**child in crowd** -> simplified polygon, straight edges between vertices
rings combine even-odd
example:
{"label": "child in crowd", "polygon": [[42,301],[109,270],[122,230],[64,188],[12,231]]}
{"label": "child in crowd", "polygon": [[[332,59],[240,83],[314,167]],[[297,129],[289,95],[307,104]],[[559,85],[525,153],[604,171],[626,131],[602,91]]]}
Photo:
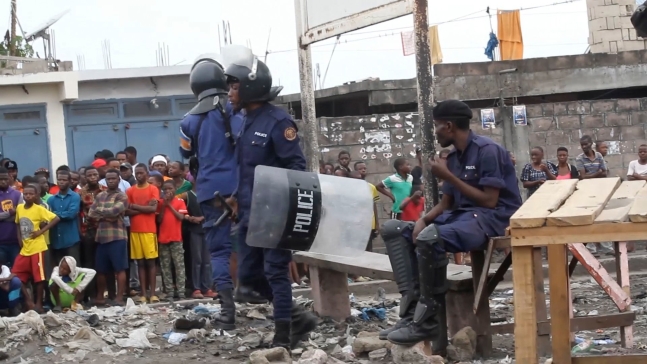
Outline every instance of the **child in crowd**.
{"label": "child in crowd", "polygon": [[347,170],[339,168],[334,171],[334,176],[343,177],[349,177],[349,173]]}
{"label": "child in crowd", "polygon": [[[162,189],[163,195],[163,199],[160,204],[157,219],[160,225],[159,236],[159,249],[160,263],[166,292],[173,297],[181,299],[185,299],[185,283],[186,279],[185,274],[184,253],[182,239],[182,221],[189,219],[185,203],[182,199],[176,197],[176,190],[174,180],[169,180],[164,182]],[[176,291],[173,296],[173,287],[172,266],[174,266],[176,279],[175,284]]]}
{"label": "child in crowd", "polygon": [[[16,258],[13,268],[13,273],[23,282],[22,291],[25,298],[27,311],[35,308],[37,312],[42,313],[43,309],[43,294],[45,275],[44,271],[45,263],[44,253],[49,249],[45,240],[44,233],[48,231],[60,221],[59,217],[37,203],[40,199],[37,187],[33,185],[23,186],[24,204],[17,206],[15,220],[19,227],[18,232],[21,249],[20,253]],[[35,284],[36,305],[34,308],[34,301],[26,285],[30,280]]]}
{"label": "child in crowd", "polygon": [[346,171],[347,172],[351,172],[351,170],[349,166],[349,164],[351,160],[350,153],[347,151],[340,151],[338,155],[338,159],[339,165],[334,169],[341,169]]}
{"label": "child in crowd", "polygon": [[76,311],[78,305],[84,297],[84,290],[92,281],[96,275],[96,271],[92,269],[77,267],[76,259],[70,256],[65,256],[60,261],[58,266],[54,267],[49,283],[49,287],[52,303],[56,306],[51,310],[54,312],[60,312],[62,308],[69,308],[73,311]]}
{"label": "child in crowd", "polygon": [[325,169],[325,174],[332,175],[334,172],[335,168],[333,164],[331,163],[325,163],[324,167]]}
{"label": "child in crowd", "polygon": [[629,165],[627,174],[628,180],[647,180],[647,144],[643,144],[639,146],[638,155],[638,159],[630,162]]}
{"label": "child in crowd", "polygon": [[[160,193],[160,196],[162,193],[162,185],[164,181],[164,180],[161,174],[157,173],[151,173],[148,178],[148,183],[156,187]],[[153,171],[151,172],[155,172],[157,171]]]}
{"label": "child in crowd", "polygon": [[22,283],[18,277],[14,274],[11,271],[7,265],[7,262],[4,258],[0,267],[0,310],[8,310],[8,316],[13,317],[18,316],[20,313],[18,305],[20,303]]}
{"label": "child in crowd", "polygon": [[200,299],[203,298],[214,298],[218,295],[209,288],[212,286],[212,273],[209,247],[206,242],[204,231],[202,227],[204,219],[196,193],[196,184],[194,183],[192,190],[187,193],[187,208],[188,216],[186,220],[188,221],[187,227],[189,234],[191,257],[193,291],[192,298]]}
{"label": "child in crowd", "polygon": [[394,168],[396,173],[388,177],[376,185],[377,190],[384,195],[390,198],[393,202],[391,218],[401,220],[401,212],[400,205],[404,199],[410,196],[412,187],[413,177],[410,173],[411,167],[408,161],[404,158],[397,158],[394,162]]}
{"label": "child in crowd", "polygon": [[130,242],[131,258],[137,262],[142,291],[142,296],[139,302],[159,303],[159,298],[155,295],[156,287],[156,267],[155,260],[158,256],[156,219],[155,215],[158,208],[159,192],[158,188],[148,183],[148,167],[144,164],[139,163],[135,168],[136,185],[127,190],[129,207],[126,213],[130,218],[131,227]]}
{"label": "child in crowd", "polygon": [[425,208],[425,199],[421,189],[422,185],[416,185],[412,187],[411,195],[403,200],[400,205],[400,209],[402,212],[401,221],[410,221],[415,222],[419,220]]}

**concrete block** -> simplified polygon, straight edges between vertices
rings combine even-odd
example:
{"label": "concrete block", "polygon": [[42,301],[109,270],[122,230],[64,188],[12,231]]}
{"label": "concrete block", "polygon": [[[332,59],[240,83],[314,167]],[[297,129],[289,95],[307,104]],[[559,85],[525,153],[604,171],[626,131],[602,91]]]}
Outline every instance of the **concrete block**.
{"label": "concrete block", "polygon": [[528,118],[541,117],[543,116],[543,112],[542,105],[540,104],[534,104],[532,105],[526,105],[526,114]]}
{"label": "concrete block", "polygon": [[572,64],[573,68],[588,68],[593,67],[594,62],[594,58],[592,55],[586,54],[582,54],[580,55],[576,55],[570,56],[572,59]]}
{"label": "concrete block", "polygon": [[629,39],[632,40],[637,40],[637,36],[636,31],[635,29],[628,29],[629,33]]}
{"label": "concrete block", "polygon": [[554,114],[555,116],[559,116],[568,115],[568,107],[567,109],[568,104],[566,103],[554,103],[553,106],[554,110]]}
{"label": "concrete block", "polygon": [[636,153],[627,153],[621,155],[622,159],[622,165],[628,167],[628,166],[630,162],[638,159],[638,154]]}
{"label": "concrete block", "polygon": [[569,143],[570,141],[569,137],[570,133],[571,132],[566,132],[562,130],[552,130],[547,132],[546,133],[546,144],[555,146],[556,145],[564,145]]}
{"label": "concrete block", "polygon": [[612,42],[609,42],[610,53],[614,54],[618,53],[618,43],[614,41],[610,41]]}
{"label": "concrete block", "polygon": [[547,104],[542,104],[543,115],[546,116],[554,116],[554,105],[551,103]]}
{"label": "concrete block", "polygon": [[437,64],[433,66],[434,74],[435,76],[444,77],[462,75],[462,63],[448,63],[446,64]]}
{"label": "concrete block", "polygon": [[[622,29],[622,22],[621,20],[622,18],[618,16],[614,17],[608,17],[606,18],[608,23],[613,25],[613,27],[609,27],[608,29]],[[609,22],[609,19],[611,19],[611,22]]]}
{"label": "concrete block", "polygon": [[645,47],[645,42],[642,40],[628,40],[623,42],[625,52],[626,51],[634,51],[643,50],[647,47]]}
{"label": "concrete block", "polygon": [[[641,106],[640,101],[639,99],[619,99],[616,103],[616,109],[618,112],[629,111],[637,111],[641,110]],[[635,52],[625,52],[622,54],[626,54],[633,53]]]}
{"label": "concrete block", "polygon": [[[642,63],[641,61],[643,56],[642,57],[642,52],[634,50],[635,51],[626,51],[618,53],[617,59],[618,65],[634,65]],[[629,42],[623,42],[625,45]]]}
{"label": "concrete block", "polygon": [[629,33],[629,29],[621,29],[622,33],[623,40],[628,41],[626,40],[630,40]]}
{"label": "concrete block", "polygon": [[529,144],[532,146],[542,146],[546,145],[546,132],[531,132],[533,133],[529,133],[528,138],[529,136]]}
{"label": "concrete block", "polygon": [[591,44],[590,49],[591,53],[598,54],[605,54],[609,52],[610,50],[608,41],[604,43],[599,43]]}
{"label": "concrete block", "polygon": [[621,14],[621,6],[615,5],[607,5],[603,6],[598,6],[594,8],[594,13],[596,17],[607,17],[620,16]]}
{"label": "concrete block", "polygon": [[594,141],[596,138],[596,129],[586,128],[581,128],[583,129],[573,130],[571,131],[571,135],[570,140],[571,140],[573,144],[579,144],[579,139],[585,135],[590,136]]}
{"label": "concrete block", "polygon": [[613,18],[596,18],[598,19],[589,20],[588,25],[589,32],[602,30],[613,29],[613,27],[609,29],[609,19],[612,19],[611,24],[614,25],[613,20]]}
{"label": "concrete block", "polygon": [[643,125],[647,123],[647,112],[645,111],[632,111],[630,117],[631,125]]}
{"label": "concrete block", "polygon": [[614,155],[608,154],[608,155],[604,157],[605,161],[609,167],[610,168],[621,168],[623,165],[622,159],[622,155],[618,154]]}
{"label": "concrete block", "polygon": [[641,108],[643,110],[647,110],[647,98],[640,98]]}
{"label": "concrete block", "polygon": [[547,66],[548,70],[566,69],[573,68],[572,61],[573,61],[572,57],[568,56],[558,56],[556,57],[551,57],[547,58]]}
{"label": "concrete block", "polygon": [[637,146],[636,149],[634,146],[640,145],[640,141],[619,141],[618,144],[620,153],[622,154],[629,153],[633,153],[637,150]]}
{"label": "concrete block", "polygon": [[615,108],[615,101],[613,100],[600,100],[598,101],[592,101],[591,104],[591,112],[594,113],[604,113],[609,111],[613,111]]}
{"label": "concrete block", "polygon": [[581,127],[580,122],[580,116],[578,115],[571,115],[569,116],[560,116],[556,118],[558,127],[561,130],[565,130],[578,129]]}
{"label": "concrete block", "polygon": [[622,40],[622,33],[621,29],[613,29],[611,30],[602,30],[594,32],[593,31],[594,43],[618,41]]}
{"label": "concrete block", "polygon": [[583,128],[594,128],[603,127],[604,125],[604,115],[602,114],[595,114],[591,115],[586,115],[582,116],[581,124]]}
{"label": "concrete block", "polygon": [[596,139],[593,140],[604,140],[602,141],[611,140],[617,140],[619,139],[620,131],[618,127],[606,127],[602,128],[598,128],[596,131]]}
{"label": "concrete block", "polygon": [[568,114],[589,114],[591,110],[591,107],[590,102],[583,101],[581,102],[574,102],[568,103]]}
{"label": "concrete block", "polygon": [[644,125],[639,125],[635,126],[628,126],[620,127],[620,140],[640,140],[645,139],[645,134]]}
{"label": "concrete block", "polygon": [[529,118],[528,123],[531,127],[533,132],[540,131],[546,131],[555,129],[555,125],[554,121],[552,117],[541,117],[537,118]]}
{"label": "concrete block", "polygon": [[629,113],[607,113],[606,115],[605,113],[606,119],[606,125],[609,126],[626,126],[631,125]]}

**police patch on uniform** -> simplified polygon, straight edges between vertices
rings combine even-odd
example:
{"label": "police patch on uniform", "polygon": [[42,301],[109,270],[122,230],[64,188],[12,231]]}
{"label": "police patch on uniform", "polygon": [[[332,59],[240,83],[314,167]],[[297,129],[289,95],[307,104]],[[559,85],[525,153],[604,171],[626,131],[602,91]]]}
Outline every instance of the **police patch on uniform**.
{"label": "police patch on uniform", "polygon": [[292,141],[296,139],[297,133],[296,129],[293,127],[289,127],[285,129],[284,134],[285,139],[289,141]]}

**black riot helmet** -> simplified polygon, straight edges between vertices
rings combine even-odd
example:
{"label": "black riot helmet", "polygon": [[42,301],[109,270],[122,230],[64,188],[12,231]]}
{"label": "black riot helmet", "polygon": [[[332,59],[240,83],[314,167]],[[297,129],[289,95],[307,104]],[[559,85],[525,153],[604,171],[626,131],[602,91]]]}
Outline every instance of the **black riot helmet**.
{"label": "black riot helmet", "polygon": [[227,78],[221,65],[213,61],[205,60],[196,64],[193,68],[190,74],[190,86],[193,93],[198,99],[199,101],[209,96],[224,94],[227,94],[228,90]]}
{"label": "black riot helmet", "polygon": [[237,45],[231,45],[222,48],[222,53],[226,64],[225,73],[228,83],[239,83],[238,93],[240,100],[244,103],[272,101],[278,94],[283,87],[272,87],[272,78],[270,70],[265,63],[261,61],[252,53],[251,49]]}
{"label": "black riot helmet", "polygon": [[647,37],[647,1],[637,7],[631,17],[630,20],[635,29],[638,36],[641,37]]}

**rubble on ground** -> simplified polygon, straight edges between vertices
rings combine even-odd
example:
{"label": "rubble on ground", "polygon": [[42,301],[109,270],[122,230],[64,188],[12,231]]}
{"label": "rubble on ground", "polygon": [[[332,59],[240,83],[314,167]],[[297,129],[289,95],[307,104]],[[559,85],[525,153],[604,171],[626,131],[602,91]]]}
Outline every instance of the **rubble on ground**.
{"label": "rubble on ground", "polygon": [[[432,354],[430,348],[421,343],[412,347],[395,346],[376,337],[379,331],[392,325],[398,320],[398,302],[395,295],[386,295],[382,290],[374,297],[366,299],[353,297],[352,310],[353,316],[343,322],[335,322],[327,318],[321,318],[318,327],[290,354],[284,349],[268,347],[273,337],[272,305],[237,305],[238,329],[227,332],[211,326],[210,317],[220,311],[218,301],[179,303],[163,306],[136,305],[129,299],[125,307],[93,308],[83,311],[39,315],[31,311],[14,318],[0,317],[0,340],[5,344],[0,353],[0,363],[72,362],[119,363],[174,363],[184,360],[199,362],[240,363],[292,363],[299,364],[380,363],[434,364],[445,363],[480,364],[513,363],[513,335],[495,335],[493,341],[494,352],[492,358],[478,359],[476,353],[476,333],[470,328],[465,328],[451,338],[447,360]],[[619,355],[647,351],[647,320],[644,314],[647,304],[647,286],[638,279],[632,279],[632,309],[637,314],[634,329],[635,345],[633,349],[622,349],[617,328],[576,333],[576,341],[591,341],[590,350],[581,355],[609,353]],[[596,311],[604,314],[616,312],[613,303],[597,285],[589,279],[572,282],[575,316],[584,316]],[[493,322],[510,322],[513,314],[513,291],[509,288],[501,288],[492,295],[490,302]],[[297,302],[307,308],[311,307],[313,301],[297,297]]]}

